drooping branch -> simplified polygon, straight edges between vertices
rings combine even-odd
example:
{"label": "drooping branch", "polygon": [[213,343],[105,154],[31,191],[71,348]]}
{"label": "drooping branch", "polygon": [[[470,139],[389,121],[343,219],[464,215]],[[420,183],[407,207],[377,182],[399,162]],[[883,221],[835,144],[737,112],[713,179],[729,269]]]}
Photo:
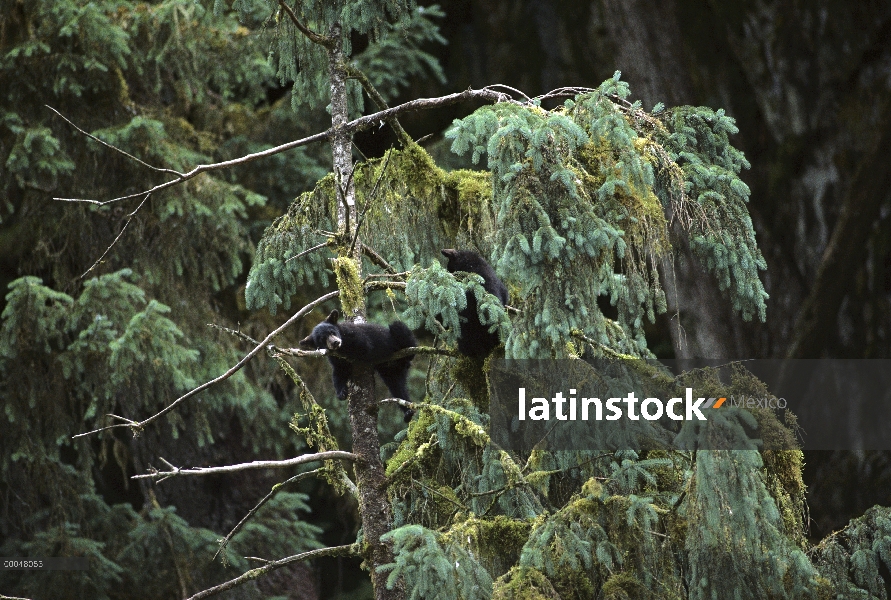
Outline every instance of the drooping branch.
{"label": "drooping branch", "polygon": [[[335,133],[335,127],[325,131],[267,149],[222,162],[200,165],[185,173],[178,173],[175,178],[157,185],[149,189],[103,201],[90,199],[53,197],[55,201],[82,202],[101,206],[111,203],[139,197],[149,193],[155,193],[192,179],[201,174],[248,163],[299,147],[331,139]],[[424,98],[413,100],[397,106],[355,119],[340,126],[338,130],[343,133],[355,133],[369,128],[381,122],[405,113],[446,106],[470,100],[481,100],[493,102],[511,101],[507,95],[487,88],[477,90],[471,89],[456,93],[434,98]]]}
{"label": "drooping branch", "polygon": [[307,478],[319,475],[324,472],[323,468],[318,468],[313,470],[296,475],[282,482],[275,484],[267,495],[262,498],[238,523],[225,537],[218,541],[219,547],[212,560],[215,560],[218,555],[226,548],[231,539],[252,516],[264,505],[288,485],[295,483]]}
{"label": "drooping branch", "polygon": [[375,264],[392,274],[396,273],[396,269],[391,265],[372,248],[364,244],[361,246],[363,254],[364,254]]}
{"label": "drooping branch", "polygon": [[318,453],[303,455],[286,460],[254,461],[246,463],[216,467],[197,467],[186,469],[176,467],[163,458],[158,458],[171,470],[167,471],[160,471],[152,467],[149,473],[131,476],[132,479],[149,479],[162,481],[172,477],[189,475],[200,476],[260,469],[285,468],[318,461],[340,459],[355,461],[359,458],[354,453],[338,450],[333,450]]}
{"label": "drooping branch", "polygon": [[122,236],[135,216],[150,197],[152,193],[147,193],[145,197],[135,210],[126,216],[127,221],[121,229],[121,230],[115,238],[102,254],[79,278],[82,279],[91,272],[94,268],[100,264],[103,259]]}
{"label": "drooping branch", "polygon": [[279,5],[288,15],[292,22],[298,30],[314,43],[327,48],[332,48],[336,42],[329,37],[320,34],[310,29],[300,21],[290,6],[288,6],[284,0],[278,0]]}
{"label": "drooping branch", "polygon": [[250,570],[235,578],[224,583],[202,591],[192,596],[186,600],[200,600],[234,588],[274,570],[292,563],[323,557],[356,555],[360,552],[357,544],[351,544],[313,550],[267,563],[263,566]]}
{"label": "drooping branch", "polygon": [[339,291],[333,291],[311,302],[299,310],[283,324],[273,331],[250,352],[235,365],[221,375],[191,390],[178,398],[166,407],[154,415],[142,421],[136,421],[115,415],[109,415],[124,422],[72,436],[74,438],[82,437],[114,428],[121,427],[129,427],[137,436],[146,426],[172,410],[182,402],[206,389],[231,377],[261,351],[266,348],[275,337],[294,323],[310,312],[318,305],[339,295]]}
{"label": "drooping branch", "polygon": [[285,260],[285,263],[292,261],[325,247],[330,244],[330,240],[326,240],[326,241],[310,248],[302,251],[296,255],[289,258]]}

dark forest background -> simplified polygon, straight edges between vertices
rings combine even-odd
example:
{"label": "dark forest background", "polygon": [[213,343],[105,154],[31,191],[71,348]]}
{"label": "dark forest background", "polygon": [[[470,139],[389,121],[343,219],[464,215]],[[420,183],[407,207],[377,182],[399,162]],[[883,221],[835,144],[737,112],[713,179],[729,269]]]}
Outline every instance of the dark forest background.
{"label": "dark forest background", "polygon": [[[717,284],[683,252],[676,269],[678,285],[666,288],[670,309],[647,339],[660,357],[747,358],[888,358],[891,354],[891,60],[891,5],[883,2],[790,2],[600,1],[529,1],[440,2],[448,17],[441,26],[449,45],[433,50],[443,63],[449,90],[502,82],[533,96],[563,85],[594,86],[618,69],[647,109],[658,102],[723,107],[741,129],[733,139],[753,166],[742,176],[753,192],[749,208],[768,267],[764,279],[769,298],[767,322],[744,322],[717,293]],[[812,537],[821,538],[871,506],[891,502],[891,466],[888,455],[809,452],[806,457]],[[404,120],[411,135],[438,134],[464,106]],[[427,80],[413,85],[403,98],[438,94],[445,88]],[[361,142],[377,149],[388,144],[368,134]]]}

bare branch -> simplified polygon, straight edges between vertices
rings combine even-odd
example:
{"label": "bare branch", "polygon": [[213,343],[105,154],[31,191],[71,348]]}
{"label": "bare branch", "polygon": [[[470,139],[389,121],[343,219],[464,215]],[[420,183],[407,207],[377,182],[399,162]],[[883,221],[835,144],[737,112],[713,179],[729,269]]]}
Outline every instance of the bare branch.
{"label": "bare branch", "polygon": [[357,220],[357,223],[351,244],[347,254],[352,257],[359,234],[361,226],[373,200],[377,193],[379,185],[382,180],[387,168],[392,151],[391,147],[391,151],[386,153],[380,173],[370,193],[365,200],[365,205],[361,214]]}
{"label": "bare branch", "polygon": [[392,274],[396,274],[396,269],[393,267],[371,247],[363,244],[361,249],[364,254],[370,258],[372,262]]}
{"label": "bare branch", "polygon": [[327,241],[317,245],[303,251],[294,256],[289,258],[285,260],[285,263],[295,260],[301,257],[324,247],[330,243],[326,240]]}
{"label": "bare branch", "polygon": [[292,563],[327,556],[336,556],[359,555],[359,547],[355,544],[346,545],[319,549],[306,552],[278,560],[270,562],[261,567],[249,570],[238,577],[219,585],[202,591],[192,596],[186,600],[200,600],[234,588],[269,572]]}
{"label": "bare branch", "polygon": [[[345,69],[348,76],[357,80],[372,100],[373,100],[381,111],[390,108],[383,97],[362,71],[353,65],[345,65]],[[387,121],[400,139],[404,147],[412,143],[412,139],[404,129],[395,117]]]}
{"label": "bare branch", "polygon": [[285,468],[317,461],[339,459],[356,461],[358,457],[354,453],[338,450],[314,453],[283,460],[253,461],[252,462],[218,467],[196,467],[184,470],[174,466],[164,459],[159,457],[171,470],[167,471],[159,471],[152,467],[149,473],[131,476],[132,479],[150,479],[162,481],[172,477],[189,475],[200,476],[224,473],[231,473],[249,470],[275,468]]}
{"label": "bare branch", "polygon": [[80,277],[82,279],[99,264],[121,237],[129,225],[131,221],[151,195],[151,193],[147,193],[144,199],[135,210],[126,216],[127,220],[121,230],[113,241],[98,259],[94,262],[92,266],[85,271]]}
{"label": "bare branch", "polygon": [[117,147],[112,145],[89,133],[79,127],[63,115],[58,110],[48,105],[44,106],[53,112],[65,121],[72,127],[82,134],[106,147],[123,155],[156,172],[167,173],[178,176],[183,178],[183,174],[175,170],[164,168],[155,167]]}
{"label": "bare branch", "polygon": [[317,469],[296,475],[283,482],[275,484],[267,495],[258,502],[239,522],[226,536],[217,542],[221,545],[212,559],[213,560],[226,548],[230,540],[253,515],[267,502],[271,499],[288,484],[296,483],[306,478],[317,475],[323,472],[322,467]]}
{"label": "bare branch", "polygon": [[286,4],[284,0],[278,0],[279,5],[285,10],[295,27],[309,39],[314,43],[330,49],[330,48],[334,47],[334,40],[326,36],[316,33],[304,25],[297,17],[291,8]]}
{"label": "bare branch", "polygon": [[270,344],[271,340],[291,325],[313,310],[318,305],[339,295],[339,291],[333,291],[311,302],[302,308],[279,327],[272,332],[250,352],[235,365],[218,377],[195,388],[178,398],[159,412],[143,421],[137,422],[119,417],[114,417],[127,422],[104,427],[72,436],[74,439],[118,427],[129,427],[134,431],[134,435],[138,435],[144,427],[172,410],[180,403],[206,389],[230,377],[244,366],[250,360]]}
{"label": "bare branch", "polygon": [[487,89],[502,88],[514,93],[520,96],[527,102],[533,101],[525,93],[518,89],[504,84],[493,84],[485,87]]}
{"label": "bare branch", "polygon": [[397,398],[387,398],[380,400],[380,403],[393,403],[408,409],[414,410],[419,407],[417,404],[403,399]]}
{"label": "bare branch", "polygon": [[294,148],[329,139],[333,131],[330,129],[323,132],[258,152],[246,155],[239,158],[206,165],[199,165],[174,179],[157,185],[150,189],[104,201],[99,201],[90,199],[53,197],[55,201],[78,202],[88,203],[100,206],[141,196],[148,193],[155,193],[191,179],[202,173],[228,168],[234,166],[248,163],[258,159],[274,155]]}
{"label": "bare branch", "polygon": [[[199,165],[169,181],[157,185],[150,189],[104,201],[88,199],[54,197],[55,201],[82,202],[101,206],[107,204],[133,198],[163,190],[193,178],[200,174],[244,164],[302,146],[329,139],[336,133],[333,127],[325,131],[261,151],[218,163]],[[461,92],[434,98],[426,98],[416,99],[397,106],[355,119],[341,126],[338,131],[345,133],[353,133],[367,129],[378,123],[404,113],[446,106],[469,100],[485,100],[493,102],[511,101],[506,94],[487,89],[476,90],[469,89]]]}

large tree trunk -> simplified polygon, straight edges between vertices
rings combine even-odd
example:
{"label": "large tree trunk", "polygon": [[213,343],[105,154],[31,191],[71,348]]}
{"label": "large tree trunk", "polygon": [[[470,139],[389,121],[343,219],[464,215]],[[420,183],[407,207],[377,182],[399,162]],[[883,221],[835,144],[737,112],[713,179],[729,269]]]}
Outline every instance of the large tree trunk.
{"label": "large tree trunk", "polygon": [[[349,387],[349,399],[348,406],[354,453],[359,457],[354,466],[359,494],[359,509],[364,539],[362,553],[366,566],[369,570],[376,600],[400,600],[404,595],[402,587],[397,585],[391,590],[386,588],[386,574],[379,573],[377,568],[393,560],[392,549],[379,538],[392,529],[392,512],[387,495],[385,471],[381,460],[377,426],[378,408],[374,396],[374,370],[370,365],[355,364]],[[338,234],[343,235],[340,259],[349,258],[358,266],[358,280],[339,281],[339,285],[361,286],[361,241],[352,246],[353,256],[347,256],[351,248],[349,242],[358,232],[354,231],[357,226],[351,135],[336,130],[349,121],[346,88],[347,77],[341,43],[341,27],[335,24],[328,35],[334,43],[328,50],[331,93],[332,124],[336,132],[332,141],[333,167],[338,187]],[[365,306],[345,306],[348,318],[360,321],[365,319]]]}

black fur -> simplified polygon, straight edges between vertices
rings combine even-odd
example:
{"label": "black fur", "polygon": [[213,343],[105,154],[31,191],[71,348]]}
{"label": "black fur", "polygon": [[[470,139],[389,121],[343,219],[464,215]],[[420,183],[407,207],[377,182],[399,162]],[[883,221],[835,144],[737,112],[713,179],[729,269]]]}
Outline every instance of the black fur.
{"label": "black fur", "polygon": [[[347,382],[352,376],[352,361],[376,363],[375,369],[386,385],[393,397],[410,401],[407,386],[408,374],[413,355],[386,362],[380,362],[399,350],[417,345],[415,337],[406,325],[400,321],[395,321],[387,327],[371,323],[338,323],[339,314],[336,309],[326,319],[315,327],[310,335],[299,342],[300,347],[312,349],[325,349],[334,351],[350,360],[338,357],[328,356],[332,369],[333,384],[338,398],[344,400],[347,396]],[[400,406],[404,413],[404,421],[409,422],[415,412],[407,408]]]}
{"label": "black fur", "polygon": [[[489,332],[488,327],[481,324],[478,315],[476,298],[474,294],[467,293],[467,307],[458,314],[467,321],[462,324],[461,332],[458,342],[458,349],[462,354],[473,357],[483,357],[488,355],[500,342],[498,334]],[[448,258],[447,269],[450,273],[462,271],[474,273],[483,277],[485,290],[494,295],[501,301],[502,305],[506,305],[508,301],[508,294],[507,289],[488,262],[480,255],[472,251],[449,249],[443,249],[442,254]]]}

